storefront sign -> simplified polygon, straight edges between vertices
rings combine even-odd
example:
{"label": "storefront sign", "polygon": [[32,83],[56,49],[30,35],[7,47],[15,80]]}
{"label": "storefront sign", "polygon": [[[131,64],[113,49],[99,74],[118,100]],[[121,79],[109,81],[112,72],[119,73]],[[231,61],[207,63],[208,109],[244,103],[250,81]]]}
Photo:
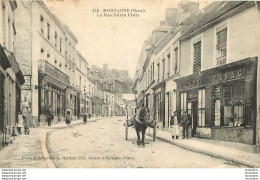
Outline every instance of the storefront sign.
{"label": "storefront sign", "polygon": [[225,82],[227,81],[239,79],[245,77],[245,70],[243,69],[237,69],[239,70],[235,70],[219,74],[207,77],[208,76],[203,77],[199,77],[201,78],[197,80],[192,80],[184,83],[184,88],[186,89],[198,87],[204,85],[216,83]]}
{"label": "storefront sign", "polygon": [[31,88],[31,76],[29,75],[24,75],[24,78],[25,82],[21,87],[22,90],[30,90]]}
{"label": "storefront sign", "polygon": [[213,81],[214,83],[219,82],[223,82],[225,81],[238,79],[245,76],[243,75],[245,74],[243,70],[241,69],[240,69],[238,70],[233,71],[220,74],[219,74],[215,76],[214,77]]}

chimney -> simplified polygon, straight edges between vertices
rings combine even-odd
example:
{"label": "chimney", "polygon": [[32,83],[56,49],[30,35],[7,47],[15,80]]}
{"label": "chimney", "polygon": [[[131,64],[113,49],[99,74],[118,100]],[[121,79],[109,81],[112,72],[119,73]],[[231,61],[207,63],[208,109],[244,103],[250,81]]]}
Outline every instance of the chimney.
{"label": "chimney", "polygon": [[198,12],[199,10],[199,3],[195,2],[182,2],[178,4],[178,14],[177,19],[178,23],[179,23],[190,16]]}
{"label": "chimney", "polygon": [[178,9],[176,8],[167,8],[166,11],[165,16],[165,20],[167,24],[167,25],[172,27],[176,25],[177,23],[177,19]]}

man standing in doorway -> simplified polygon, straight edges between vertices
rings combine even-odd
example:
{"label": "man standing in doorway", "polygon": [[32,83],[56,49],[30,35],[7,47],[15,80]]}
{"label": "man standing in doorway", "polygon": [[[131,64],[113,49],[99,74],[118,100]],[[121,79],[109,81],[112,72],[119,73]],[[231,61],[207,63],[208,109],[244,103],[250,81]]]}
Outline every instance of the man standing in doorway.
{"label": "man standing in doorway", "polygon": [[186,139],[188,139],[188,135],[189,123],[189,117],[186,110],[185,112],[184,110],[182,117],[181,118],[183,129],[183,138],[184,140],[186,136]]}

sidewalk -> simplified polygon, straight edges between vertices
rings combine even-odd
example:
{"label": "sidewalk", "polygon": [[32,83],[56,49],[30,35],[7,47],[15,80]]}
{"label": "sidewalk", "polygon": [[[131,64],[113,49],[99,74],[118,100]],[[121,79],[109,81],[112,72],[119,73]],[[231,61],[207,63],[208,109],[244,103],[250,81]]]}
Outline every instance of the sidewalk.
{"label": "sidewalk", "polygon": [[[157,135],[156,133],[157,138],[185,149],[204,154],[218,158],[219,158],[241,164],[251,167],[255,167],[259,168],[260,166],[260,154],[254,153],[254,145],[248,145],[240,143],[228,142],[222,141],[218,141],[207,139],[195,138],[191,138],[187,140],[185,139],[178,139],[172,140],[171,135],[171,133],[159,130],[157,130]],[[153,131],[148,129],[148,133],[151,137]]]}
{"label": "sidewalk", "polygon": [[[71,125],[66,125],[64,121],[57,124],[52,124],[52,126],[43,126],[35,128],[30,128],[30,135],[25,135],[23,134],[16,137],[12,144],[9,145],[0,150],[0,168],[55,168],[55,167],[50,158],[46,146],[46,134],[51,131],[57,129],[65,128],[81,124],[84,121],[82,119],[76,120],[71,122]],[[88,122],[93,122],[104,117],[94,118],[88,119]]]}

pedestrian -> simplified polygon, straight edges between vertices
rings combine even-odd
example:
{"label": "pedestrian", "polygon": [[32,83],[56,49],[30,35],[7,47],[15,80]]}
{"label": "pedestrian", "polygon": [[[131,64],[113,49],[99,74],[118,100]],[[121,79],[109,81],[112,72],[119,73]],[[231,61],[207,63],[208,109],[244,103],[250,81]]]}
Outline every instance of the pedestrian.
{"label": "pedestrian", "polygon": [[188,139],[188,135],[189,125],[189,117],[186,110],[185,109],[181,118],[182,125],[183,129],[183,138],[184,140],[186,136],[186,139]]}
{"label": "pedestrian", "polygon": [[53,112],[51,107],[53,106],[50,105],[47,111],[47,116],[48,126],[51,126],[51,122],[53,118]]}
{"label": "pedestrian", "polygon": [[179,137],[179,133],[180,135],[179,128],[179,118],[177,112],[175,111],[173,116],[171,118],[170,123],[172,134],[172,139],[176,138],[177,140]]}
{"label": "pedestrian", "polygon": [[87,115],[85,113],[83,116],[83,121],[85,125],[87,122]]}
{"label": "pedestrian", "polygon": [[71,124],[71,120],[70,111],[69,108],[66,113],[66,124],[69,125]]}
{"label": "pedestrian", "polygon": [[30,133],[29,125],[29,121],[26,117],[23,124],[24,124],[24,134],[27,135],[25,134],[29,135]]}
{"label": "pedestrian", "polygon": [[24,121],[22,114],[22,113],[20,110],[18,113],[18,118],[17,129],[19,134],[22,134],[22,129]]}

